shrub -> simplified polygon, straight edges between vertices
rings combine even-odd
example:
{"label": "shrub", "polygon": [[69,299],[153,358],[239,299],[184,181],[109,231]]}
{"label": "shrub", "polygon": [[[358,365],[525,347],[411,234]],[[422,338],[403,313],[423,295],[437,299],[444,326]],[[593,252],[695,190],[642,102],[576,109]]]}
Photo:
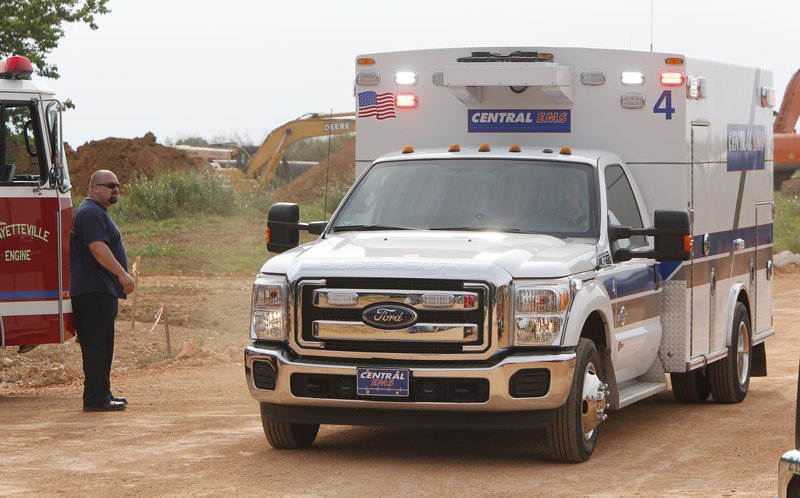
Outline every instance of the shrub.
{"label": "shrub", "polygon": [[236,208],[237,194],[226,178],[212,173],[196,173],[190,174],[168,173],[149,180],[137,181],[125,187],[124,202],[119,205],[115,214],[121,221],[152,220],[162,220],[180,215],[213,214],[224,216],[232,214]]}

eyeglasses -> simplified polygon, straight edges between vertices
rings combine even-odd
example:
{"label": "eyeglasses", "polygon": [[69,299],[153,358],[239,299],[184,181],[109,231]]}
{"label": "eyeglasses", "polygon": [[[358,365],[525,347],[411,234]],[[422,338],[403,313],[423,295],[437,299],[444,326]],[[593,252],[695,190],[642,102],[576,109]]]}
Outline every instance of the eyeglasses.
{"label": "eyeglasses", "polygon": [[104,186],[112,190],[120,187],[120,183],[108,182],[106,183],[97,183],[94,185],[103,186]]}

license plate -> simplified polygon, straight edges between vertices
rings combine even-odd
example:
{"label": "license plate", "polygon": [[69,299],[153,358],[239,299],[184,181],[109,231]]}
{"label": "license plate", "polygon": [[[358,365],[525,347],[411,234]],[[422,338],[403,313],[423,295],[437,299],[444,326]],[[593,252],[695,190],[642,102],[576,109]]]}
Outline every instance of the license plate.
{"label": "license plate", "polygon": [[409,394],[409,387],[410,371],[406,369],[359,368],[357,370],[357,395],[362,396],[376,396],[407,397]]}

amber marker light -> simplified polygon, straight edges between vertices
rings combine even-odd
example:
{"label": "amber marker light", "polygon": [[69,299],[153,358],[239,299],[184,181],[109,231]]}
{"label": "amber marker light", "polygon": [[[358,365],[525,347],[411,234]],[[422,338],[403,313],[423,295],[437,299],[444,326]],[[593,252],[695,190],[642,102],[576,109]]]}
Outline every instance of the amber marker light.
{"label": "amber marker light", "polygon": [[670,57],[665,59],[665,63],[669,65],[681,65],[684,63],[684,59],[680,57]]}
{"label": "amber marker light", "polygon": [[521,152],[521,148],[519,144],[512,144],[509,148],[509,152],[516,153],[517,153]]}
{"label": "amber marker light", "polygon": [[693,249],[693,238],[691,234],[686,234],[688,235],[684,235],[684,251],[691,253]]}
{"label": "amber marker light", "polygon": [[265,241],[268,245],[270,241],[270,231],[269,227],[265,227]]}
{"label": "amber marker light", "polygon": [[461,150],[459,144],[451,144],[448,150],[448,152],[460,152]]}
{"label": "amber marker light", "polygon": [[479,152],[488,152],[491,150],[489,144],[481,144],[478,149]]}
{"label": "amber marker light", "polygon": [[407,145],[402,148],[402,154],[406,154],[413,153],[414,151],[413,147],[409,145]]}
{"label": "amber marker light", "polygon": [[357,58],[357,64],[362,65],[374,65],[376,61],[372,58],[367,57]]}
{"label": "amber marker light", "polygon": [[559,154],[566,155],[571,155],[572,153],[571,148],[567,146],[565,146],[561,148]]}

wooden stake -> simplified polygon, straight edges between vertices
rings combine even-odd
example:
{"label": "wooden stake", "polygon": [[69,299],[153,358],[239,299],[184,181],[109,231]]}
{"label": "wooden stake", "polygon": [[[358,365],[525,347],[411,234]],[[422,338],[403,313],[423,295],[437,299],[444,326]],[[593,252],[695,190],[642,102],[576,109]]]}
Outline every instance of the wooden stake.
{"label": "wooden stake", "polygon": [[167,352],[170,357],[172,356],[171,345],[170,335],[169,328],[169,323],[168,306],[164,304],[164,311],[165,329]]}
{"label": "wooden stake", "polygon": [[[137,293],[138,292],[134,292],[132,297],[131,312],[131,331],[135,330],[136,303]],[[138,268],[141,261],[141,257],[137,256],[133,265],[131,272],[135,282],[135,288],[138,288],[138,280],[139,270]]]}

